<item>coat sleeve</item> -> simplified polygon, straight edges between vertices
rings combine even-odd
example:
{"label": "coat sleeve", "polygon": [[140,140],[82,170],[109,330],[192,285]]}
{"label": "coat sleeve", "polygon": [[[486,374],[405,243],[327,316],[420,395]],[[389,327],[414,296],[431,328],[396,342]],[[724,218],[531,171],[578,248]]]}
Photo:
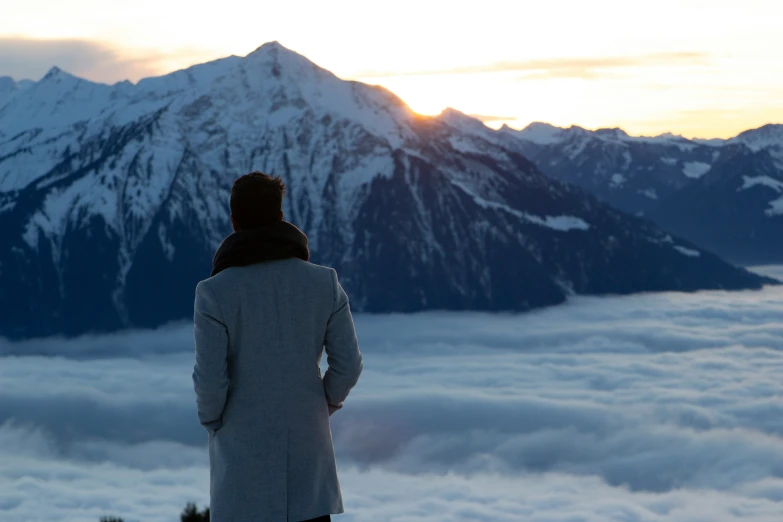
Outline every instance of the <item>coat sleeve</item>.
{"label": "coat sleeve", "polygon": [[329,415],[341,408],[351,389],[356,385],[363,368],[362,355],[360,351],[347,295],[337,280],[336,272],[332,271],[335,298],[333,310],[328,321],[324,345],[326,351],[328,368],[323,378],[323,384],[329,408]]}
{"label": "coat sleeve", "polygon": [[195,390],[199,422],[210,432],[214,434],[222,425],[221,419],[227,396],[229,383],[227,365],[228,333],[222,318],[220,307],[212,291],[202,281],[196,288],[194,311],[195,361],[192,377]]}

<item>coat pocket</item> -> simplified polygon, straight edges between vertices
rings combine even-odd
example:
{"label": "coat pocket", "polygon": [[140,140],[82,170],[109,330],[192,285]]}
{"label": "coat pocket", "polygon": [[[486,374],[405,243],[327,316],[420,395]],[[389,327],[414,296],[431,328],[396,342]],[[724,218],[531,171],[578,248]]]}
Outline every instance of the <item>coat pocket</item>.
{"label": "coat pocket", "polygon": [[220,419],[204,424],[203,425],[208,432],[212,436],[216,435],[221,428],[223,424],[221,419]]}

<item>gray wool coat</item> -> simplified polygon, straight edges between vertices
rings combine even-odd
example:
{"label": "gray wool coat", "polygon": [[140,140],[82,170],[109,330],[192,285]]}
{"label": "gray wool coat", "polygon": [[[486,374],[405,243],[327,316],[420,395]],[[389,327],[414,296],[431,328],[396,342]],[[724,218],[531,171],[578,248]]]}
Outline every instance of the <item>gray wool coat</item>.
{"label": "gray wool coat", "polygon": [[[341,405],[357,382],[363,366],[348,300],[333,270],[294,258],[228,269],[198,284],[195,299],[195,364],[193,374],[199,420],[207,430],[209,440],[211,517],[212,522],[296,522],[344,511],[337,474],[329,418]],[[328,368],[322,378],[319,364],[325,348]]]}

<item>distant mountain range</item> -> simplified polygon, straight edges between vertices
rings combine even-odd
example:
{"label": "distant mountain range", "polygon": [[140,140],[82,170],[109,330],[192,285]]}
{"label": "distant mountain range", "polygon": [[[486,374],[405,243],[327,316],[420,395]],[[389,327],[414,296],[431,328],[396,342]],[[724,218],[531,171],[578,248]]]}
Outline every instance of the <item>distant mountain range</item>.
{"label": "distant mountain range", "polygon": [[[0,335],[14,338],[155,326],[191,316],[194,284],[209,275],[212,252],[229,232],[228,195],[233,179],[255,169],[282,176],[290,188],[284,208],[287,218],[309,234],[314,261],[336,267],[357,311],[379,312],[436,309],[521,310],[560,303],[570,294],[621,294],[641,291],[757,288],[771,281],[733,266],[684,239],[612,207],[567,181],[581,178],[553,171],[555,152],[546,161],[548,144],[542,143],[544,134],[576,132],[538,127],[538,133],[489,130],[479,122],[451,110],[438,118],[415,115],[401,100],[383,88],[343,80],[274,42],[242,58],[233,56],[134,84],[99,85],[54,68],[36,83],[0,79],[0,285]],[[728,148],[695,143],[686,154],[686,140],[674,140],[663,148],[681,154],[658,162],[670,170],[672,193],[687,189],[689,179],[683,169],[695,177],[729,159]],[[626,169],[605,175],[623,190],[654,190],[660,198],[669,184],[647,185],[636,174],[633,151]],[[755,170],[747,190],[760,190]],[[552,178],[545,176],[528,157],[537,162]]]}
{"label": "distant mountain range", "polygon": [[632,137],[619,129],[586,130],[579,127],[559,128],[536,122],[521,131],[504,128],[499,133],[519,145],[519,151],[534,162],[547,176],[579,186],[614,206],[638,216],[646,216],[666,230],[679,235],[734,262],[745,264],[783,263],[783,125],[769,125],[745,132],[729,140],[689,140],[678,136]]}

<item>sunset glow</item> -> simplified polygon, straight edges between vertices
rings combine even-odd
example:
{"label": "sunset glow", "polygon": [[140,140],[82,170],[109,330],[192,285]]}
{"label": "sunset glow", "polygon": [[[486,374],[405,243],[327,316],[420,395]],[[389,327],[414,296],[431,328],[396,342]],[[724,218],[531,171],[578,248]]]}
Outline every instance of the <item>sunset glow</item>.
{"label": "sunset glow", "polygon": [[657,134],[669,131],[691,137],[728,137],[748,128],[783,119],[783,3],[774,0],[745,2],[666,0],[654,4],[611,0],[534,2],[520,1],[489,1],[478,4],[403,1],[386,4],[355,1],[282,3],[275,2],[148,0],[120,3],[91,0],[28,0],[4,9],[0,22],[0,76],[39,79],[53,64],[88,79],[110,83],[126,79],[133,81],[231,54],[246,55],[265,42],[276,40],[343,78],[385,85],[418,112],[433,115],[450,106],[485,119],[488,125],[522,127],[534,120],[565,126],[575,124],[588,128],[621,127],[633,134]]}

